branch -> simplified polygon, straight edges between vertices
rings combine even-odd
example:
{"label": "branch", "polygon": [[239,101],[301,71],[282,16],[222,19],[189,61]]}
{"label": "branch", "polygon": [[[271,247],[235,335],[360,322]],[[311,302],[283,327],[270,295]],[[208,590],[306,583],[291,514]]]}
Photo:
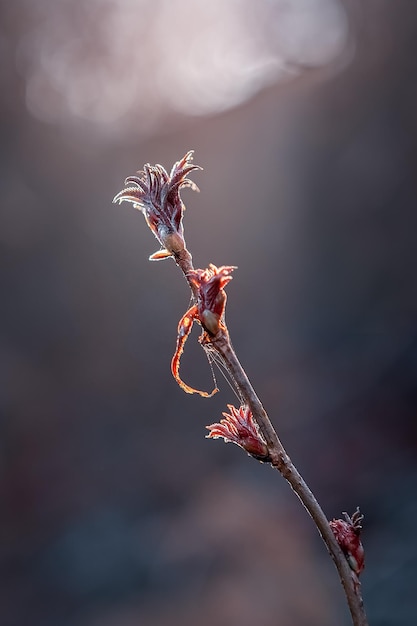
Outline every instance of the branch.
{"label": "branch", "polygon": [[160,165],[153,166],[146,164],[138,176],[129,176],[125,182],[126,188],[116,195],[114,202],[128,201],[143,212],[148,225],[161,245],[159,251],[150,256],[150,260],[158,260],[172,257],[183,273],[191,289],[193,304],[181,319],[178,329],[177,349],[171,364],[172,373],[182,389],[188,393],[198,393],[204,397],[210,397],[217,389],[210,393],[192,388],[182,381],[179,374],[180,358],[194,321],[202,327],[202,333],[199,340],[204,349],[216,354],[229,373],[243,404],[238,410],[229,405],[230,414],[226,412],[220,423],[208,426],[210,433],[208,437],[222,437],[239,445],[259,461],[271,464],[288,482],[313,520],[337,568],[351,614],[354,626],[368,626],[360,589],[359,576],[364,566],[363,548],[359,538],[362,518],[358,510],[351,518],[345,514],[345,520],[328,521],[314,495],[292,462],[281,442],[233,349],[225,322],[225,309],[227,297],[224,288],[232,278],[231,273],[235,268],[231,266],[216,267],[213,263],[203,270],[194,268],[191,255],[185,244],[183,224],[184,206],[180,197],[180,188],[187,187],[198,190],[194,183],[186,177],[190,172],[200,168],[192,164],[192,154],[191,150],[181,160],[174,164],[170,174]]}
{"label": "branch", "polygon": [[344,589],[354,626],[368,626],[358,578],[352,570],[344,553],[338,543],[326,517],[317,500],[305,481],[292,462],[271,423],[267,414],[251,384],[232,347],[227,333],[221,333],[211,340],[236,383],[245,401],[250,408],[262,434],[267,444],[271,464],[288,482],[313,520],[337,568]]}

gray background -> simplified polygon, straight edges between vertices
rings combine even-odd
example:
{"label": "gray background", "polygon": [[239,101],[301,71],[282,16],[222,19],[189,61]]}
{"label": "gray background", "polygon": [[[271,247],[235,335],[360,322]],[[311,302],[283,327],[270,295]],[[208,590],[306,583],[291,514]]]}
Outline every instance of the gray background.
{"label": "gray background", "polygon": [[[170,376],[169,364],[175,345],[177,322],[190,303],[186,285],[172,261],[148,263],[156,244],[141,215],[130,206],[110,204],[126,177],[147,162],[170,165],[192,147],[204,172],[192,174],[202,194],[184,191],[187,242],[198,268],[210,263],[238,265],[228,289],[228,321],[233,343],[291,456],[319,498],[329,518],[360,505],[365,515],[364,541],[367,562],[362,585],[371,625],[411,626],[417,623],[416,461],[417,295],[416,287],[417,9],[413,1],[346,2],[356,49],[350,61],[336,70],[306,70],[290,81],[270,86],[236,108],[206,118],[172,114],[147,134],[102,132],[88,125],[38,120],[27,108],[25,81],[16,56],[21,41],[34,27],[23,0],[2,5],[1,171],[0,444],[0,589],[1,623],[5,626],[221,626],[226,625],[289,626],[350,624],[335,570],[307,516],[283,480],[270,469],[245,456],[237,447],[204,439],[206,425],[218,420],[234,395],[219,377],[222,392],[209,401],[183,394]],[[210,370],[194,334],[185,353],[182,374],[189,383],[211,389]]]}

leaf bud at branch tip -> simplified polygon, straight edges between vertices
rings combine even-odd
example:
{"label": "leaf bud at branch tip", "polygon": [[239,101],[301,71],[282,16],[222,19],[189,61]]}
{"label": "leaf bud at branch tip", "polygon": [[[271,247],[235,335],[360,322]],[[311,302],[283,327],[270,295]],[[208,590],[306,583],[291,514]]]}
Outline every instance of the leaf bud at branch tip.
{"label": "leaf bud at branch tip", "polygon": [[161,250],[151,255],[150,260],[159,260],[173,256],[174,258],[186,248],[185,244],[183,226],[183,216],[185,208],[180,196],[180,190],[186,186],[198,192],[198,187],[187,176],[191,171],[201,169],[199,166],[192,164],[193,151],[189,151],[181,160],[175,163],[169,175],[162,165],[155,165],[145,164],[144,169],[126,178],[125,183],[126,187],[114,197],[113,202],[118,203],[125,201],[133,203],[135,207],[142,211],[149,227],[162,246]]}

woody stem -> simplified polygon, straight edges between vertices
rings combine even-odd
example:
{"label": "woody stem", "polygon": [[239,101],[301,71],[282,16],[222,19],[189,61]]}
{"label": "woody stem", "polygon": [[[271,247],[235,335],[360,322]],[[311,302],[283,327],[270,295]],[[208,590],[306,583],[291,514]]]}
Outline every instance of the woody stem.
{"label": "woody stem", "polygon": [[[336,566],[345,594],[354,626],[368,626],[368,623],[358,582],[334,536],[327,519],[317,500],[286,452],[262,404],[250,382],[232,347],[227,329],[223,326],[215,336],[210,337],[210,343],[220,355],[225,365],[230,372],[242,396],[252,413],[267,444],[271,465],[280,472],[287,481],[313,520]],[[198,298],[198,287],[189,280],[189,272],[193,270],[192,256],[185,247],[179,254],[175,255],[175,261],[182,271],[192,291],[195,302]]]}
{"label": "woody stem", "polygon": [[192,256],[190,252],[185,248],[174,255],[174,259],[176,263],[182,271],[189,285],[193,295],[195,302],[198,298],[198,286],[189,279],[189,272],[194,269],[192,260]]}
{"label": "woody stem", "polygon": [[337,543],[326,517],[316,498],[290,459],[275,431],[263,406],[251,384],[231,345],[228,332],[221,330],[216,336],[211,339],[211,343],[220,354],[224,363],[232,375],[246,403],[249,407],[267,444],[272,466],[279,471],[288,482],[313,520],[337,568],[351,614],[354,626],[368,626],[359,584],[355,584],[354,576],[345,556]]}

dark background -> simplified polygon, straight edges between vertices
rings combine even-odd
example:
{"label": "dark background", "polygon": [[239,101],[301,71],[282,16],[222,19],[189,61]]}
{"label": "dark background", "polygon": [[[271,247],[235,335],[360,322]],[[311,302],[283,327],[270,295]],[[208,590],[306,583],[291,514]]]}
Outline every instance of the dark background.
{"label": "dark background", "polygon": [[[219,378],[222,392],[209,401],[182,393],[170,375],[169,364],[175,345],[177,322],[190,303],[188,289],[173,262],[148,263],[157,246],[141,215],[130,206],[110,204],[126,177],[147,162],[170,165],[192,147],[205,171],[192,174],[202,194],[185,191],[187,241],[197,267],[227,264],[239,266],[228,289],[228,325],[237,351],[289,453],[331,518],[360,506],[363,512],[366,566],[361,585],[372,626],[414,626],[417,622],[416,460],[417,304],[416,277],[417,7],[413,0],[346,2],[352,48],[345,63],[299,71],[291,80],[272,84],[233,108],[201,117],[169,111],[146,131],[143,119],[136,129],[134,117],[100,126],[62,113],[58,119],[44,119],[31,108],[19,50],[42,17],[32,15],[29,2],[2,3],[0,50],[2,56],[0,117],[1,129],[1,247],[0,396],[1,410],[0,623],[5,626],[247,626],[324,626],[350,624],[335,570],[309,519],[282,478],[235,447],[204,439],[206,425],[218,420],[234,395]],[[183,376],[188,383],[211,389],[210,371],[194,334],[184,355]],[[94,18],[88,26],[94,47]]]}

